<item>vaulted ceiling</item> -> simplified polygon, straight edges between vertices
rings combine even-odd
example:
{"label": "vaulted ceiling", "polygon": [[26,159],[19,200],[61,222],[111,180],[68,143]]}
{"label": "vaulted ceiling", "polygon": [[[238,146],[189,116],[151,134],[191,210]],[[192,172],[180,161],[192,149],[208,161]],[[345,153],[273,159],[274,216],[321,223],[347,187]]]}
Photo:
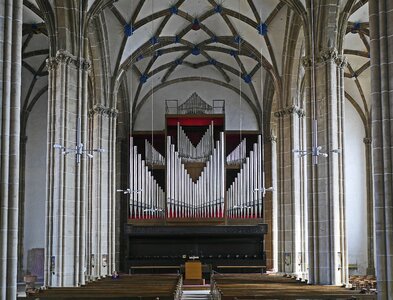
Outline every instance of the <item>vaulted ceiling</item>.
{"label": "vaulted ceiling", "polygon": [[243,99],[252,107],[255,113],[260,113],[261,83],[267,75],[263,70],[278,77],[282,74],[282,60],[285,32],[290,13],[288,6],[278,0],[253,1],[225,0],[227,1],[200,0],[188,1],[180,0],[169,3],[165,1],[137,1],[121,0],[104,10],[108,31],[109,42],[112,47],[110,55],[111,71],[115,74],[121,70],[125,70],[137,78],[132,85],[133,110],[138,111],[150,93],[171,83],[201,80],[229,88],[243,95]]}
{"label": "vaulted ceiling", "polygon": [[[258,115],[262,110],[261,98],[264,88],[263,83],[269,75],[274,79],[285,75],[284,63],[287,54],[288,34],[293,29],[294,15],[293,7],[289,7],[288,1],[270,0],[176,0],[169,1],[154,0],[117,0],[109,3],[102,13],[102,26],[108,47],[109,73],[116,78],[122,77],[127,83],[129,91],[130,110],[136,115],[152,92],[174,83],[185,82],[207,82],[235,92]],[[367,117],[369,113],[369,50],[368,5],[366,0],[356,0],[351,12],[346,35],[344,41],[344,51],[349,63],[345,71],[345,87],[347,99],[354,105],[359,113]],[[27,106],[44,87],[46,74],[44,62],[48,55],[48,40],[42,12],[35,0],[25,0],[24,16],[23,57],[24,70],[31,74],[29,80],[33,86],[30,90],[24,87]],[[303,30],[300,25],[295,58],[299,63],[303,52]],[[88,9],[92,8],[97,0],[88,0]],[[303,7],[306,1],[292,1]]]}

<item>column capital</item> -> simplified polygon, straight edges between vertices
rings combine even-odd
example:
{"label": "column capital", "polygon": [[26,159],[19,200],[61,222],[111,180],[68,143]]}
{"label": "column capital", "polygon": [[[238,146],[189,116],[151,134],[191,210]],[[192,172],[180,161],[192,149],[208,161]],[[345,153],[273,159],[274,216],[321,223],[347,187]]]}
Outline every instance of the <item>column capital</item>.
{"label": "column capital", "polygon": [[308,68],[312,66],[312,57],[308,55],[305,55],[307,56],[304,56],[301,58],[301,62],[304,68]]}
{"label": "column capital", "polygon": [[340,55],[337,49],[335,48],[328,48],[321,50],[317,59],[316,60],[318,63],[335,62],[338,67],[341,68],[345,68],[348,62],[347,61],[347,57],[343,55]]}
{"label": "column capital", "polygon": [[268,143],[276,143],[277,141],[277,136],[276,136],[273,134],[269,135],[265,137],[265,142]]}
{"label": "column capital", "polygon": [[339,56],[338,51],[337,49],[333,47],[334,48],[329,48],[323,49],[320,51],[318,56],[315,60],[319,63],[325,63],[331,61],[335,61],[337,60]]}
{"label": "column capital", "polygon": [[[340,55],[337,49],[335,48],[327,48],[320,51],[318,56],[315,59],[315,63],[321,64],[331,61],[329,62],[334,62],[336,63],[338,67],[342,68],[346,67],[347,63],[347,57],[343,55]],[[312,57],[308,55],[307,56],[303,56],[301,60],[302,62],[303,67],[307,68],[312,66]]]}
{"label": "column capital", "polygon": [[288,116],[293,114],[297,114],[300,118],[304,116],[305,114],[304,110],[301,108],[295,105],[291,105],[281,110],[275,112],[274,115],[274,116],[278,118]]}
{"label": "column capital", "polygon": [[55,69],[56,69],[59,64],[63,64],[70,65],[78,69],[82,69],[86,71],[89,71],[91,64],[90,60],[72,55],[71,53],[65,50],[59,49],[61,50],[58,50],[55,57],[51,57],[46,60],[46,64],[49,71]]}
{"label": "column capital", "polygon": [[99,115],[108,117],[112,118],[116,118],[118,114],[118,112],[116,109],[112,108],[104,107],[106,106],[99,104],[95,104],[92,109],[89,110],[89,117],[91,117],[95,115]]}

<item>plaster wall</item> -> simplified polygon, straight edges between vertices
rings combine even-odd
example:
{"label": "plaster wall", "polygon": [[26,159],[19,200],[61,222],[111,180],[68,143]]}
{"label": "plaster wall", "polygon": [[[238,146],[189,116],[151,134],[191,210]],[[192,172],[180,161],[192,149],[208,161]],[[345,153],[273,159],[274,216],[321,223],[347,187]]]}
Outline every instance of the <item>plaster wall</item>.
{"label": "plaster wall", "polygon": [[153,94],[154,103],[153,110],[151,102],[152,97],[149,97],[140,111],[135,122],[134,130],[147,131],[152,130],[152,117],[153,119],[153,130],[163,130],[165,127],[165,100],[179,100],[179,105],[183,103],[195,92],[205,101],[211,106],[214,100],[225,100],[225,108],[226,130],[258,130],[256,118],[252,110],[244,99],[239,97],[237,93],[225,88],[211,83],[203,82],[185,82],[168,86],[159,90]]}
{"label": "plaster wall", "polygon": [[38,101],[29,116],[26,133],[27,133],[26,154],[25,192],[24,223],[24,258],[23,269],[27,270],[27,261],[28,251],[33,248],[44,248],[45,232],[45,214],[46,192],[46,166],[47,132],[47,93],[44,93]]}
{"label": "plaster wall", "polygon": [[349,264],[357,265],[357,269],[350,269],[350,274],[366,274],[367,264],[367,206],[365,152],[365,147],[363,140],[365,133],[363,124],[358,114],[350,103],[346,100],[345,104],[344,133],[344,164],[345,180],[346,220],[348,248],[348,259]]}

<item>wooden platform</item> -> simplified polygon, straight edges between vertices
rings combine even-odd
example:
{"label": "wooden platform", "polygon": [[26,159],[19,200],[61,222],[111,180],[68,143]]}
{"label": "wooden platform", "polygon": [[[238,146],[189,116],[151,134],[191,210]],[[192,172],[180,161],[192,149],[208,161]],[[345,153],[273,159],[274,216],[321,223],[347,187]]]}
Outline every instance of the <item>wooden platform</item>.
{"label": "wooden platform", "polygon": [[359,290],[352,290],[336,286],[310,285],[296,281],[295,279],[286,278],[277,275],[257,274],[214,274],[213,279],[221,295],[221,300],[272,299],[371,299],[377,299],[376,294],[361,294]]}

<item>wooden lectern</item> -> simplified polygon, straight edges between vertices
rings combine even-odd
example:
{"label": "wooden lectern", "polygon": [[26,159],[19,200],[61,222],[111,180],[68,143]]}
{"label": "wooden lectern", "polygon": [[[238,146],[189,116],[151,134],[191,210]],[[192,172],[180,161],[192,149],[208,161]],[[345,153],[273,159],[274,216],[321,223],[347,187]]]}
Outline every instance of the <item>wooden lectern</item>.
{"label": "wooden lectern", "polygon": [[184,283],[187,284],[197,284],[199,285],[204,284],[204,280],[202,278],[202,265],[200,261],[187,261],[185,264],[185,279]]}

